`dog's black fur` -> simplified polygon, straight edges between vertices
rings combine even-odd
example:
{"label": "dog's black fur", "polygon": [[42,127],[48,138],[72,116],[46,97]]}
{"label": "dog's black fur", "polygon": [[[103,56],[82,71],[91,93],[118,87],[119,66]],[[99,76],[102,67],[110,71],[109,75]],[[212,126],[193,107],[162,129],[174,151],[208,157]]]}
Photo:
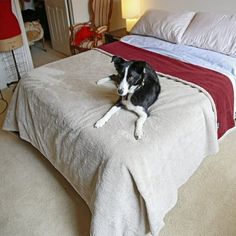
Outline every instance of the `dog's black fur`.
{"label": "dog's black fur", "polygon": [[95,124],[96,128],[103,126],[109,119],[111,115],[121,108],[125,108],[132,111],[136,112],[140,118],[137,120],[135,136],[137,140],[142,137],[142,127],[146,119],[149,115],[148,108],[157,100],[160,93],[161,89],[158,76],[149,64],[143,61],[133,61],[135,60],[127,61],[117,56],[113,56],[112,61],[116,69],[117,73],[109,76],[110,80],[113,80],[116,84],[118,88],[118,93],[120,97],[113,107],[113,111],[110,110],[106,115]]}
{"label": "dog's black fur", "polygon": [[109,76],[112,81],[114,81],[118,88],[118,84],[119,85],[121,81],[121,77],[120,76],[123,68],[122,64],[123,64],[124,61],[125,63],[124,59],[121,58],[116,56],[113,56],[111,62],[115,63],[114,64],[115,70],[116,68],[117,73],[116,75],[114,74]]}

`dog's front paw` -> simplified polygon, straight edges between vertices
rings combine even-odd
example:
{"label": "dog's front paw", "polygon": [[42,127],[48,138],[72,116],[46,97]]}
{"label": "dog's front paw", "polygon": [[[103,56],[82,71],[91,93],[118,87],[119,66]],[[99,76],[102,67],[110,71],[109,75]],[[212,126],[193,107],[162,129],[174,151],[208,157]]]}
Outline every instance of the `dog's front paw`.
{"label": "dog's front paw", "polygon": [[102,79],[96,81],[97,86],[98,85],[102,84],[103,82],[100,80]]}
{"label": "dog's front paw", "polygon": [[101,119],[102,120],[98,120],[94,125],[95,128],[101,128],[105,123],[105,121]]}
{"label": "dog's front paw", "polygon": [[135,130],[135,132],[134,136],[136,140],[140,140],[142,138],[143,134],[142,130]]}
{"label": "dog's front paw", "polygon": [[99,80],[95,82],[97,83],[95,84],[100,85],[109,81],[110,81],[110,77],[106,77],[106,78],[99,79]]}

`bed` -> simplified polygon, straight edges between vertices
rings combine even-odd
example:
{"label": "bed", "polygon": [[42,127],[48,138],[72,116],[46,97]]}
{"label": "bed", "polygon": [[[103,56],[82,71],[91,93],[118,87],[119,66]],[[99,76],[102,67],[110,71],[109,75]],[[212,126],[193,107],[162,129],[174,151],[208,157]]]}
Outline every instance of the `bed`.
{"label": "bed", "polygon": [[[130,236],[151,234],[157,236],[164,224],[164,218],[167,213],[177,202],[179,187],[183,185],[197,169],[206,156],[217,153],[219,139],[225,136],[228,131],[234,127],[234,100],[236,59],[231,56],[216,52],[198,48],[148,36],[142,36],[135,34],[123,38],[121,42],[116,42],[35,69],[26,75],[19,83],[13,95],[3,127],[6,130],[19,132],[19,136],[36,147],[69,182],[84,200],[90,209],[92,216],[90,235],[101,236],[113,235],[117,236],[124,235]],[[119,55],[128,60],[133,59],[146,60],[154,67],[159,76],[162,89],[159,99],[150,109],[150,116],[144,126],[144,137],[137,141],[134,137],[134,128],[137,117],[133,113],[123,110],[115,116],[103,127],[99,129],[94,128],[94,124],[112,105],[118,97],[114,84],[108,83],[98,86],[96,81],[109,75],[116,73],[111,60],[111,55]],[[195,15],[191,13],[189,17],[189,24]],[[195,80],[201,80],[200,84]]]}

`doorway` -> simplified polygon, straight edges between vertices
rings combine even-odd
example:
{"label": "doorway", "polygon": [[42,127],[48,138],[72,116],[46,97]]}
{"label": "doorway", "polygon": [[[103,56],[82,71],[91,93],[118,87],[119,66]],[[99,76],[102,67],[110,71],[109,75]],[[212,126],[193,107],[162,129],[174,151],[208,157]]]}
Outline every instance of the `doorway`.
{"label": "doorway", "polygon": [[48,19],[46,10],[47,4],[47,0],[19,0],[21,7],[21,11],[27,37],[34,66],[36,67],[58,60],[67,57],[64,53],[57,50],[53,46],[53,40],[54,34],[53,36],[50,29],[50,25],[55,18],[51,18],[49,22]]}

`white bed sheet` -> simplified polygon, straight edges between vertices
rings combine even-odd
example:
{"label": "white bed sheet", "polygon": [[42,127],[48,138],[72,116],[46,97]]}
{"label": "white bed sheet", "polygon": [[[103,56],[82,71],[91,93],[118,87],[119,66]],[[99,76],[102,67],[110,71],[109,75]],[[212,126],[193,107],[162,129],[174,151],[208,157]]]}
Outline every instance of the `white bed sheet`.
{"label": "white bed sheet", "polygon": [[198,48],[180,44],[176,44],[161,40],[156,38],[136,35],[129,35],[122,38],[121,41],[147,50],[170,56],[177,59],[194,64],[208,68],[218,71],[222,73],[226,73],[232,76],[236,79],[236,58],[231,57],[223,54],[208,50]]}
{"label": "white bed sheet", "polygon": [[[231,57],[223,54],[208,50],[193,47],[180,44],[176,44],[165,41],[152,37],[143,36],[137,35],[129,35],[122,38],[121,41],[131,45],[164,55],[166,55],[179,60],[189,63],[197,65],[217,71],[229,77],[233,85],[234,93],[236,95],[236,58]],[[236,96],[234,96],[234,114],[236,110]]]}

